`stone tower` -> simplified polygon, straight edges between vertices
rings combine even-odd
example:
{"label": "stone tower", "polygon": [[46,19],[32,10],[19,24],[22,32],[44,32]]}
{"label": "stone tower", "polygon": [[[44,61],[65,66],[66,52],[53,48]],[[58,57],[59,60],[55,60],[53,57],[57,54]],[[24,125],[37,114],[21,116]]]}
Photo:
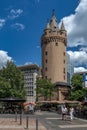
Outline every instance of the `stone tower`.
{"label": "stone tower", "polygon": [[54,9],[52,13],[52,17],[49,23],[48,21],[46,27],[44,30],[44,32],[41,38],[41,42],[42,54],[42,77],[45,79],[50,79],[52,83],[61,82],[67,83],[65,82],[67,82],[66,65],[66,54],[67,38],[67,33],[64,26],[63,21],[62,22],[61,26],[59,29],[58,24],[56,17],[55,16]]}

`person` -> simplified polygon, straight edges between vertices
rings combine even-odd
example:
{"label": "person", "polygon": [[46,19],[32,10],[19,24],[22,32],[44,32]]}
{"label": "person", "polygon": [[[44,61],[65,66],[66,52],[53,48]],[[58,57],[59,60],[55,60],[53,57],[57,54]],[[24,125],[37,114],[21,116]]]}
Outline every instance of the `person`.
{"label": "person", "polygon": [[31,104],[29,104],[29,112],[33,114],[34,112],[34,106]]}
{"label": "person", "polygon": [[62,120],[66,120],[67,110],[66,106],[64,105],[63,104],[61,109],[62,113]]}
{"label": "person", "polygon": [[71,122],[74,118],[74,108],[72,106],[70,109],[70,116]]}

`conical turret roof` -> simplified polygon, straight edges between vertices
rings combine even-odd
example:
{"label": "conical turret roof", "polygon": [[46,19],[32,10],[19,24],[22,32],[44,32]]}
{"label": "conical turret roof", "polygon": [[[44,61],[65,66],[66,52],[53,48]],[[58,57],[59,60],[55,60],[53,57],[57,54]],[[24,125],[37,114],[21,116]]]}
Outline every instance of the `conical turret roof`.
{"label": "conical turret roof", "polygon": [[48,18],[47,20],[46,29],[50,29],[50,26]]}
{"label": "conical turret roof", "polygon": [[65,27],[63,21],[62,22],[60,30],[65,31]]}
{"label": "conical turret roof", "polygon": [[51,28],[50,27],[49,23],[47,23],[46,28],[47,29]]}

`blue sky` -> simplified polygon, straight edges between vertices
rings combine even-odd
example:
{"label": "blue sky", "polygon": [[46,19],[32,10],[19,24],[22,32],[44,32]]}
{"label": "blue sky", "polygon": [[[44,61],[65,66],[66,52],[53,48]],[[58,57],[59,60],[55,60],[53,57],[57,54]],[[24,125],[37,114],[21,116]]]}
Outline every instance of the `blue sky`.
{"label": "blue sky", "polygon": [[13,59],[16,65],[21,65],[33,63],[31,64],[37,64],[41,67],[41,54],[40,39],[46,24],[48,18],[50,20],[52,14],[52,10],[55,9],[55,14],[59,24],[60,26],[61,20],[63,20],[68,34],[68,40],[67,51],[70,55],[71,57],[71,61],[74,65],[75,72],[76,71],[85,71],[87,68],[86,61],[87,63],[87,44],[86,46],[87,40],[87,12],[87,0],[36,0],[0,0],[0,66],[2,66],[7,62],[5,61]]}

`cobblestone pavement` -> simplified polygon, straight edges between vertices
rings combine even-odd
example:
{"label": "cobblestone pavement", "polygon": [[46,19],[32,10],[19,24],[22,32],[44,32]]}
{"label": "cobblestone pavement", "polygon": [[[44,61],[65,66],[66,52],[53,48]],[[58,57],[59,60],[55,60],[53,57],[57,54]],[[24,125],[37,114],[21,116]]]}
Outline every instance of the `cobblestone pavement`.
{"label": "cobblestone pavement", "polygon": [[[67,118],[67,120],[63,120],[61,119],[61,115],[56,113],[46,112],[41,112],[42,115],[45,120],[46,125],[48,125],[48,129],[46,130],[87,130],[87,120],[82,119],[78,118],[74,118],[74,120],[72,121],[69,120],[71,119]],[[40,114],[39,112],[38,114]]]}
{"label": "cobblestone pavement", "polygon": [[[30,130],[87,130],[87,120],[82,119],[78,118],[76,118],[72,121],[71,122],[69,118],[68,117],[66,121],[62,120],[61,119],[61,115],[57,113],[53,112],[39,112],[41,111],[37,112],[33,115],[23,115],[22,118],[20,118],[20,115],[19,115],[16,117],[15,115],[11,116],[12,115],[8,116],[10,115],[0,115],[0,130],[27,130],[25,129]],[[36,127],[36,125],[37,123],[38,124],[37,126],[39,127]],[[21,120],[19,119],[23,119]]]}
{"label": "cobblestone pavement", "polygon": [[[32,130],[36,130],[36,126],[38,130],[47,130],[43,124],[40,122],[42,121],[36,120],[36,118],[31,117],[30,119],[29,117],[27,121],[26,116],[22,117],[20,121],[20,114],[19,116],[15,118],[15,116],[11,115],[3,115],[5,116],[1,115],[0,116],[0,130],[25,130],[25,129],[29,130],[27,129]],[[38,122],[38,128],[36,125]]]}

